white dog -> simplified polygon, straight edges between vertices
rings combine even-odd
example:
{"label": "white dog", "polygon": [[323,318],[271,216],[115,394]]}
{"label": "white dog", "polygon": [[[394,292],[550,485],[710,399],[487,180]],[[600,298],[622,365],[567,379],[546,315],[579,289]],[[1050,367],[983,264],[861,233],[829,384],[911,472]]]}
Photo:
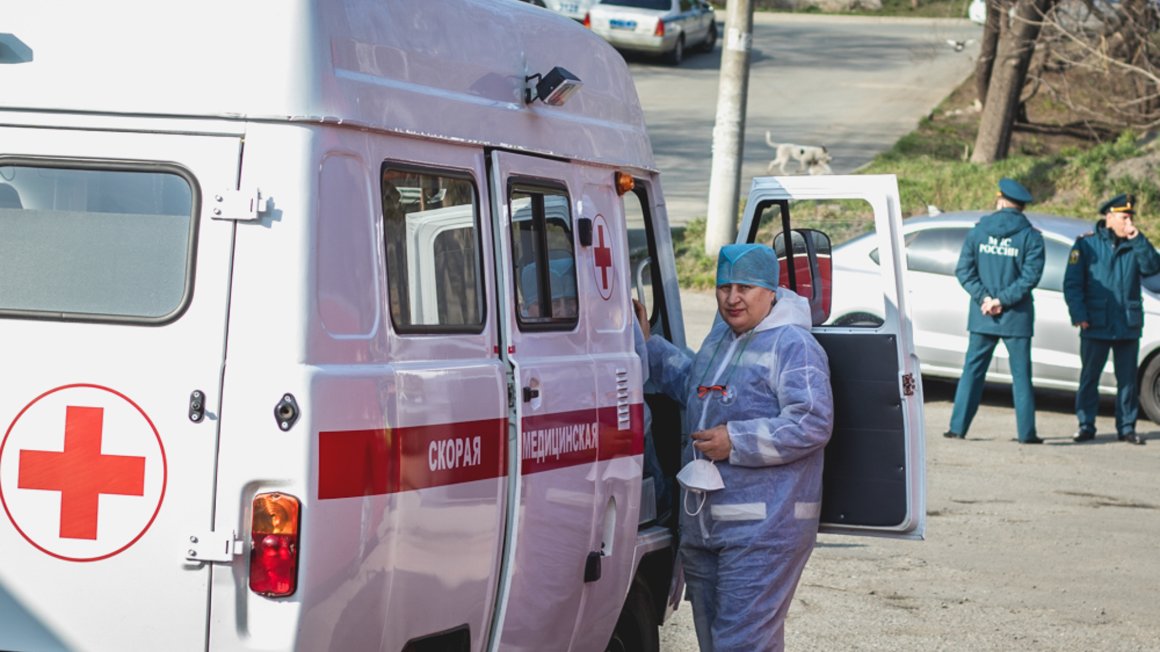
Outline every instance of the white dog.
{"label": "white dog", "polygon": [[825,146],[806,146],[787,143],[777,144],[772,139],[771,132],[767,131],[765,135],[767,144],[776,151],[776,157],[768,164],[767,173],[772,174],[776,166],[782,174],[787,174],[786,164],[793,160],[799,161],[799,174],[808,171],[810,175],[828,174],[832,172],[829,163],[833,160]]}

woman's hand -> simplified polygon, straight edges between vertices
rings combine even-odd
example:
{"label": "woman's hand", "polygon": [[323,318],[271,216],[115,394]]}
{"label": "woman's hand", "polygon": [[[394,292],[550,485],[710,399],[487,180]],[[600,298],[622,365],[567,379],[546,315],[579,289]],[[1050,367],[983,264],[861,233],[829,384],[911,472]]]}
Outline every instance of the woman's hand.
{"label": "woman's hand", "polygon": [[632,301],[636,317],[643,334],[645,340],[647,341],[650,336],[650,326],[647,315],[647,312],[643,304],[638,300],[634,298]]}
{"label": "woman's hand", "polygon": [[727,428],[724,424],[709,429],[696,432],[691,435],[694,447],[709,459],[715,461],[728,460],[732,447]]}

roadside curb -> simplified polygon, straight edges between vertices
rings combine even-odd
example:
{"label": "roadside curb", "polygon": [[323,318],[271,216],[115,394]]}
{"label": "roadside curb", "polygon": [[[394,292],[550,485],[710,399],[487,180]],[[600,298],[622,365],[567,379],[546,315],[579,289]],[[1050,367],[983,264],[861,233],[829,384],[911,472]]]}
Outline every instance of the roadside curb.
{"label": "roadside curb", "polygon": [[[796,23],[827,21],[857,23],[890,24],[911,24],[925,21],[933,25],[952,25],[959,26],[975,24],[965,17],[955,18],[881,16],[792,13],[770,12],[754,12],[754,22],[766,25],[782,23]],[[723,16],[719,22],[725,23]]]}

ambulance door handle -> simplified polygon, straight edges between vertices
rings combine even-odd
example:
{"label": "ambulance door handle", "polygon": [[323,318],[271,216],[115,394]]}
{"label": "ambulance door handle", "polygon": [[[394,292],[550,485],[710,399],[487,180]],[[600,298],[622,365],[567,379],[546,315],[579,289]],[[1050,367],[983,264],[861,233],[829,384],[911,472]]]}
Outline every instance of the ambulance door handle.
{"label": "ambulance door handle", "polygon": [[525,385],[522,389],[523,402],[527,403],[532,401],[540,396],[540,390],[537,388],[533,388]]}

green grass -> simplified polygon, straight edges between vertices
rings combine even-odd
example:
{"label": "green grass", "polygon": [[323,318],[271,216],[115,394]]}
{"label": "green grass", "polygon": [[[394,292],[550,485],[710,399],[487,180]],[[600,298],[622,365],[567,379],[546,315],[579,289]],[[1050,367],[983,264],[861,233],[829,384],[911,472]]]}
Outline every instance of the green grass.
{"label": "green grass", "polygon": [[[1108,172],[1115,163],[1148,155],[1135,133],[1125,132],[1116,141],[1083,148],[1067,147],[1058,152],[1039,156],[1017,155],[991,165],[979,165],[939,155],[940,150],[952,151],[953,145],[945,143],[941,145],[927,137],[925,146],[917,148],[913,145],[921,138],[911,134],[901,140],[892,150],[878,157],[862,171],[867,174],[890,173],[898,175],[901,204],[906,215],[924,213],[927,204],[933,204],[945,211],[986,208],[994,204],[996,180],[1001,177],[1011,177],[1023,183],[1038,200],[1029,210],[1095,219],[1097,206],[1105,199],[1119,192],[1135,193],[1141,206],[1157,206],[1160,199],[1160,189],[1153,180],[1135,179],[1129,176],[1112,177]],[[1139,220],[1145,232],[1157,225],[1156,217],[1141,212]]]}
{"label": "green grass", "polygon": [[685,227],[677,227],[672,230],[672,238],[678,278],[682,287],[693,289],[707,289],[715,286],[716,268],[716,260],[706,255],[704,250],[706,219],[700,218],[689,222]]}

